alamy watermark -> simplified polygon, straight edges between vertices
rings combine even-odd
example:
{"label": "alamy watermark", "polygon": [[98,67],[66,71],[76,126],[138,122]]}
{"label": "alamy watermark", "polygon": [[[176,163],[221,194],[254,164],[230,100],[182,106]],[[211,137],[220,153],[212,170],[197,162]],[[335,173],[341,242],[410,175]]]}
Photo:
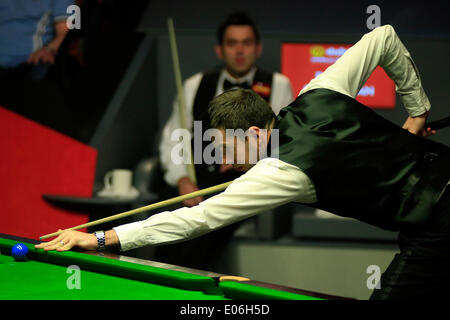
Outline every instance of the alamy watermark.
{"label": "alamy watermark", "polygon": [[366,285],[369,290],[378,289],[382,288],[380,282],[381,278],[381,270],[379,266],[377,265],[371,265],[367,267],[366,272],[367,274],[371,274],[368,278],[366,282]]}
{"label": "alamy watermark", "polygon": [[81,271],[79,266],[75,265],[71,265],[67,267],[66,273],[71,274],[67,279],[66,282],[66,286],[69,290],[73,290],[75,289],[80,290],[81,288]]}
{"label": "alamy watermark", "polygon": [[366,12],[368,14],[372,14],[367,18],[366,23],[367,28],[371,30],[376,28],[380,26],[381,24],[381,10],[379,6],[377,5],[371,5],[367,7]]}
{"label": "alamy watermark", "polygon": [[70,15],[67,19],[66,21],[66,25],[69,30],[77,29],[81,29],[81,10],[79,6],[75,5],[71,5],[67,7],[66,13]]}

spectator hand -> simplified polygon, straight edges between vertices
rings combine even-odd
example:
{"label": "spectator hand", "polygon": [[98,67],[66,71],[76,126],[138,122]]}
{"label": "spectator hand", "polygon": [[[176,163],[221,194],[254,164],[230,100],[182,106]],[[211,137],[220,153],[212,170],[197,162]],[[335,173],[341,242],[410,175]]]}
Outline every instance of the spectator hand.
{"label": "spectator hand", "polygon": [[50,49],[47,47],[42,47],[34,52],[30,55],[27,61],[27,63],[32,64],[37,64],[40,62],[45,63],[54,64],[56,53],[55,51]]}
{"label": "spectator hand", "polygon": [[[178,182],[178,190],[180,195],[184,195],[189,193],[194,192],[199,190],[197,186],[191,182],[191,180],[187,177],[182,177]],[[203,201],[203,197],[198,197],[187,200],[183,202],[185,206],[191,207],[196,205]]]}

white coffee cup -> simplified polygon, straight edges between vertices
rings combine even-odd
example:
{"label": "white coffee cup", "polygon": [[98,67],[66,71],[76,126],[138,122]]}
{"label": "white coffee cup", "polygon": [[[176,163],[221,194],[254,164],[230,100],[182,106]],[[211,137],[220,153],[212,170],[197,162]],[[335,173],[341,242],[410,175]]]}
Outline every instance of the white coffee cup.
{"label": "white coffee cup", "polygon": [[130,194],[132,190],[132,171],[124,169],[117,169],[109,171],[105,176],[104,181],[106,191],[110,192],[115,195],[120,196],[126,196]]}

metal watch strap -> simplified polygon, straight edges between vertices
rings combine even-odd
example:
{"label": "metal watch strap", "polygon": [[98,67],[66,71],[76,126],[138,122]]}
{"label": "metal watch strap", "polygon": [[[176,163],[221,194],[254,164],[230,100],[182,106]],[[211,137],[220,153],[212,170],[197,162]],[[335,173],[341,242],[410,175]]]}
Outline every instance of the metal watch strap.
{"label": "metal watch strap", "polygon": [[96,237],[98,242],[98,246],[97,250],[102,251],[104,251],[106,247],[105,244],[105,235],[104,231],[97,231],[93,233]]}

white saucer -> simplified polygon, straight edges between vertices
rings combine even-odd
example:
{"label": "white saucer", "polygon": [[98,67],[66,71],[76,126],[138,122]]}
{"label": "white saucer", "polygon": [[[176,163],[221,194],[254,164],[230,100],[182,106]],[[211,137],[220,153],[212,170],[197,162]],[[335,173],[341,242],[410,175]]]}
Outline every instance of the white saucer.
{"label": "white saucer", "polygon": [[123,194],[116,194],[114,193],[110,190],[104,189],[98,192],[97,195],[99,197],[106,198],[125,199],[133,199],[138,197],[139,195],[139,191],[134,187],[132,187],[130,193],[125,195]]}
{"label": "white saucer", "polygon": [[349,218],[336,215],[332,213],[319,209],[315,209],[315,211],[314,213],[316,217],[326,219],[349,219]]}

